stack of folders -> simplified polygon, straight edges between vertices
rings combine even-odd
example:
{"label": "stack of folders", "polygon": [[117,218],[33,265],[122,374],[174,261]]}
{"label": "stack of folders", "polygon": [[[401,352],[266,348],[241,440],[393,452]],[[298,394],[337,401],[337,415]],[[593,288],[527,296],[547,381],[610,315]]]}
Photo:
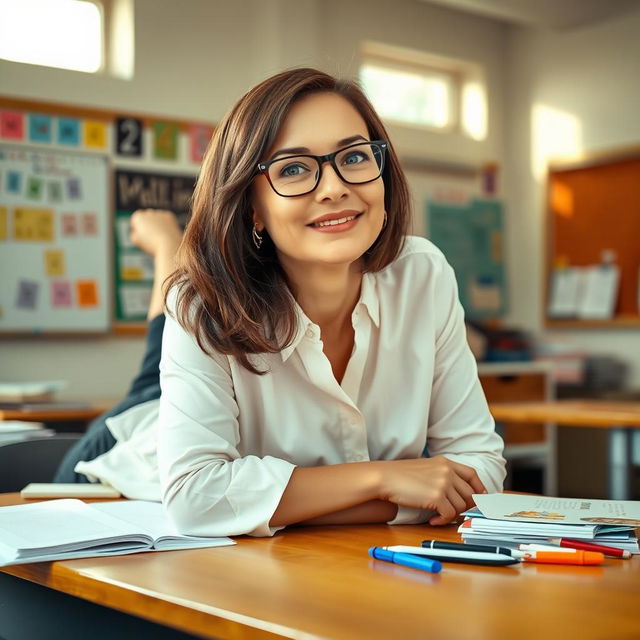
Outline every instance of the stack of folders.
{"label": "stack of folders", "polygon": [[55,433],[53,430],[45,427],[44,423],[38,422],[14,421],[0,421],[0,445],[20,441],[51,436]]}
{"label": "stack of folders", "polygon": [[609,546],[628,551],[632,554],[640,554],[636,529],[640,527],[640,501],[618,501],[530,496],[511,494],[474,495],[477,507],[465,512],[465,519],[458,529],[465,543],[517,548],[521,545],[537,544],[542,545],[563,546],[563,540],[576,540],[586,543]]}

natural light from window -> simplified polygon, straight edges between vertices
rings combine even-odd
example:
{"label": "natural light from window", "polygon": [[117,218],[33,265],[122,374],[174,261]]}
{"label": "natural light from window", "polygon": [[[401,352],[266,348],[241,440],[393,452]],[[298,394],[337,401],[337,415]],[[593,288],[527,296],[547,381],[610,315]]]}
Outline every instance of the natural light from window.
{"label": "natural light from window", "polygon": [[452,122],[452,82],[446,74],[435,72],[413,73],[409,71],[402,71],[366,63],[360,68],[360,79],[365,91],[382,118],[397,121],[442,129],[450,126]]}
{"label": "natural light from window", "polygon": [[81,0],[0,0],[0,58],[13,61],[87,72],[98,72],[103,65],[102,16],[100,8],[94,3]]}

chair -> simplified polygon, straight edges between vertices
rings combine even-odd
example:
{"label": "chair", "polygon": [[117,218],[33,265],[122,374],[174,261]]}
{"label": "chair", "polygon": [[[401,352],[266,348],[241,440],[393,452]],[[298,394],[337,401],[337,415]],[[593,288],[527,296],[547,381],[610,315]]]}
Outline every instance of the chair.
{"label": "chair", "polygon": [[0,493],[13,492],[19,491],[30,482],[51,482],[59,464],[67,451],[83,434],[66,433],[51,436],[4,443],[0,443]]}

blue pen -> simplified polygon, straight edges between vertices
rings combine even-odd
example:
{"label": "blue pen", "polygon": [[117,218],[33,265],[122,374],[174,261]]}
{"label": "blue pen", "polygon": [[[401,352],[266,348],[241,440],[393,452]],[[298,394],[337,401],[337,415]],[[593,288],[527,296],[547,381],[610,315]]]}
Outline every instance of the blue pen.
{"label": "blue pen", "polygon": [[424,557],[416,556],[407,553],[395,552],[378,547],[371,547],[368,552],[370,556],[376,559],[381,560],[433,573],[439,573],[442,568],[442,564],[438,561]]}

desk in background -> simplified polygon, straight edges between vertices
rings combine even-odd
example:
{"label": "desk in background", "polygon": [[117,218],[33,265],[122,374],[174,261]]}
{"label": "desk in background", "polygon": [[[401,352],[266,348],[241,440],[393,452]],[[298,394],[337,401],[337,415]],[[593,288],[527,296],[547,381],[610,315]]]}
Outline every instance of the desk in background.
{"label": "desk in background", "polygon": [[20,408],[0,408],[0,421],[17,420],[31,422],[42,422],[57,431],[78,432],[83,432],[89,422],[111,407],[116,402],[104,401],[93,401],[85,403],[78,403],[78,406],[73,406],[74,403],[67,403],[63,401],[43,404],[41,409],[32,404],[28,410]]}
{"label": "desk in background", "polygon": [[[352,640],[424,639],[439,640],[499,640],[553,638],[636,638],[640,627],[637,597],[640,580],[640,557],[624,560],[607,558],[603,566],[579,567],[530,564],[516,568],[446,564],[442,574],[430,574],[374,560],[366,556],[369,545],[418,544],[424,538],[459,540],[455,525],[447,527],[372,525],[294,528],[280,532],[273,538],[238,538],[236,547],[156,553],[13,566],[0,570],[0,589],[29,586],[54,595],[71,594],[76,598],[66,598],[77,608],[96,602],[129,615],[206,638],[258,639],[275,638],[348,638]],[[0,504],[23,503],[17,494],[0,495]],[[31,601],[23,597],[17,601],[32,615]],[[68,624],[76,618],[71,610],[66,617]],[[0,590],[0,601],[11,596]]]}
{"label": "desk in background", "polygon": [[490,403],[491,412],[496,420],[515,425],[519,423],[553,423],[559,426],[578,427],[590,427],[607,429],[609,445],[608,458],[608,489],[610,498],[620,500],[632,499],[631,478],[633,467],[640,464],[640,402],[615,402],[591,400],[559,400],[561,401]]}

